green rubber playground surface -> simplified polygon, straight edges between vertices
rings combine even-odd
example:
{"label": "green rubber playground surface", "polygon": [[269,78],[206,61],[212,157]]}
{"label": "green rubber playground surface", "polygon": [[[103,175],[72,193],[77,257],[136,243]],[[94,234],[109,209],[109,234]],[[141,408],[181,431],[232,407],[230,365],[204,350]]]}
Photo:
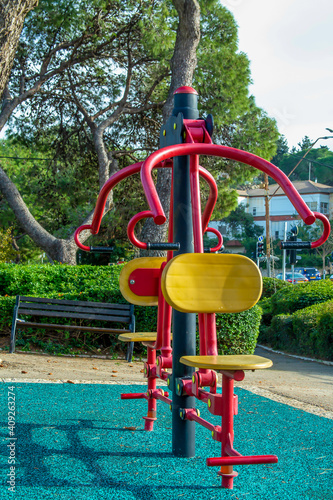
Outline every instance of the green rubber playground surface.
{"label": "green rubber playground surface", "polygon": [[[206,457],[220,456],[220,445],[212,440],[209,431],[196,424],[196,458],[173,458],[171,451],[171,413],[167,405],[158,401],[158,419],[153,432],[143,432],[146,402],[142,400],[120,400],[120,392],[138,392],[146,390],[145,386],[90,385],[22,383],[11,384],[3,383],[0,389],[1,399],[0,498],[18,500],[52,499],[67,500],[179,500],[212,500],[216,499],[249,500],[296,500],[333,499],[332,421],[270,400],[241,389],[236,390],[239,397],[239,413],[235,418],[235,447],[241,454],[276,454],[279,458],[279,464],[236,466],[239,476],[234,479],[234,490],[222,490],[216,468],[205,466]],[[219,425],[219,418],[208,414],[205,405],[198,402],[202,417]],[[14,398],[15,394],[15,427],[8,418]],[[10,478],[15,485],[15,491],[8,491]],[[15,460],[12,470],[9,460]]]}

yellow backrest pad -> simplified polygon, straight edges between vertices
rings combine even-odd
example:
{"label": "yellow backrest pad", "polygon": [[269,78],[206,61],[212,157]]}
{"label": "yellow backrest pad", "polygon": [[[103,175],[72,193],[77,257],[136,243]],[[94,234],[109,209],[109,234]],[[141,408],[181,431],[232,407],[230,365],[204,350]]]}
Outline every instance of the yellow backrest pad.
{"label": "yellow backrest pad", "polygon": [[253,261],[244,256],[229,254],[194,254],[182,254],[175,257],[168,262],[163,271],[161,284],[163,294],[167,302],[175,309],[184,312],[211,313],[215,312],[228,313],[240,312],[251,308],[258,302],[262,292],[262,279],[260,271]]}
{"label": "yellow backrest pad", "polygon": [[130,276],[135,269],[146,268],[151,268],[160,269],[162,263],[166,261],[166,258],[162,257],[144,257],[142,258],[138,258],[128,262],[123,268],[120,274],[119,278],[119,282],[120,290],[124,298],[130,303],[137,305],[150,306],[157,305],[158,301],[158,296],[147,296],[137,295],[130,289],[129,284],[129,280]]}

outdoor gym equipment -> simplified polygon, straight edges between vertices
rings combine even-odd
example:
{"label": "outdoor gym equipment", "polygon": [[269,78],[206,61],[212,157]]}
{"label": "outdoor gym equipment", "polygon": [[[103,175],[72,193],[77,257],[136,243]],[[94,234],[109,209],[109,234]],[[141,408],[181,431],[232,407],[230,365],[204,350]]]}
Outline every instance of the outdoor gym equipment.
{"label": "outdoor gym equipment", "polygon": [[[120,274],[120,288],[123,295],[130,303],[147,306],[158,305],[157,332],[143,332],[122,334],[119,338],[126,342],[140,341],[147,346],[147,362],[143,365],[148,388],[146,393],[121,394],[123,399],[145,399],[149,404],[144,429],[152,432],[157,413],[157,400],[167,403],[172,411],[172,451],[175,456],[190,457],[195,456],[195,422],[211,431],[213,439],[221,443],[221,457],[207,458],[207,465],[220,467],[219,473],[222,477],[222,487],[232,489],[235,475],[234,465],[277,463],[276,455],[242,456],[234,447],[233,417],[237,414],[238,401],[233,389],[234,381],[243,381],[246,370],[266,369],[273,365],[270,359],[253,355],[218,355],[215,312],[230,313],[244,311],[254,306],[262,294],[262,277],[256,265],[245,256],[216,253],[222,246],[223,240],[219,232],[208,226],[217,198],[217,187],[213,176],[199,164],[199,154],[226,158],[250,165],[269,175],[280,185],[305,223],[311,226],[318,218],[323,224],[323,234],[319,240],[306,244],[313,249],[326,241],[330,232],[330,223],[324,215],[311,211],[284,173],[271,163],[250,153],[212,143],[213,119],[209,114],[206,120],[199,118],[196,91],[189,87],[181,87],[175,93],[174,109],[171,118],[161,130],[159,150],[149,156],[146,160],[127,167],[113,175],[100,190],[92,223],[77,229],[75,239],[78,246],[85,251],[111,251],[108,247],[89,247],[80,243],[78,234],[87,229],[93,234],[98,233],[108,195],[116,184],[131,175],[140,172],[144,192],[150,209],[137,214],[130,220],[127,231],[129,239],[136,248],[148,250],[167,250],[167,257],[142,257],[127,263]],[[142,242],[135,234],[135,226],[142,219],[152,218],[157,226],[167,222],[152,176],[154,168],[172,168],[172,185],[168,231],[168,242]],[[215,425],[202,418],[195,406],[196,398],[206,403],[210,413],[222,417],[221,425]],[[203,249],[203,234],[209,230],[219,238],[215,248]],[[209,194],[205,208],[201,211],[200,178],[209,185]],[[157,379],[166,380],[173,397],[157,387]],[[198,314],[199,334],[199,355],[196,355],[196,314]],[[222,374],[222,393],[217,392],[217,371]]]}

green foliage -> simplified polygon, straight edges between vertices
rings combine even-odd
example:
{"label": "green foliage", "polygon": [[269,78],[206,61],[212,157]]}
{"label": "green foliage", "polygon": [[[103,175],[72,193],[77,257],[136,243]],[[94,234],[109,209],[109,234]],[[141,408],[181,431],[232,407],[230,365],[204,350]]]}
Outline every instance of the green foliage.
{"label": "green foliage", "polygon": [[259,329],[262,312],[261,308],[257,305],[249,310],[238,313],[228,314],[216,314],[217,333],[218,353],[221,354],[253,354],[259,333]]}
{"label": "green foliage", "polygon": [[259,303],[263,310],[262,322],[260,327],[259,342],[269,345],[273,348],[291,353],[322,359],[328,359],[333,360],[332,338],[333,324],[333,284],[329,279],[296,285],[286,285],[270,297],[263,298]]}
{"label": "green foliage", "polygon": [[[290,177],[292,181],[309,180],[309,162],[311,163],[310,172],[312,182],[317,179],[319,183],[330,185],[333,185],[332,177],[333,161],[333,152],[329,150],[327,146],[321,146],[321,147],[311,149],[304,160],[299,164]],[[278,142],[277,154],[273,157],[272,162],[288,175],[294,168],[306,152],[311,147],[312,141],[306,135],[298,145],[298,148],[293,148],[290,152],[288,149],[284,140],[283,139]]]}
{"label": "green foliage", "polygon": [[296,343],[298,351],[302,354],[306,353],[313,357],[319,357],[322,359],[333,360],[333,300],[319,304],[317,304],[295,312],[292,317],[293,319],[293,331],[296,338]]}
{"label": "green foliage", "polygon": [[271,297],[279,291],[279,290],[292,286],[290,283],[274,278],[263,277],[263,289],[261,298],[259,304],[262,309],[262,316],[260,330],[260,342],[266,342],[265,334],[265,330],[271,323],[273,317],[272,302]]}
{"label": "green foliage", "polygon": [[292,353],[295,352],[295,340],[293,332],[292,321],[292,315],[281,314],[273,317],[270,324],[262,325],[260,329],[259,342],[267,344],[274,349],[285,351]]}
{"label": "green foliage", "polygon": [[333,282],[326,280],[321,280],[319,281],[311,282],[294,285],[282,289],[272,296],[271,300],[272,302],[272,311],[274,315],[283,314],[289,314],[294,312],[297,310],[302,309],[316,303],[324,302],[330,299],[333,299]]}
{"label": "green foliage", "polygon": [[[125,302],[119,290],[119,275],[123,265],[99,266],[35,265],[31,266],[0,264],[0,328],[3,335],[9,336],[14,304],[16,295],[22,295],[63,299],[95,301],[115,303],[121,303]],[[106,347],[115,355],[126,348],[122,342],[118,341],[117,337],[87,333],[74,334],[56,330],[57,319],[48,318],[48,323],[55,323],[54,331],[46,331],[30,329],[19,332],[17,348],[29,350],[34,346],[51,353],[72,353],[78,350],[97,350]],[[252,353],[254,349],[258,335],[261,312],[260,307],[256,306],[250,310],[235,314],[217,314],[217,332],[219,353]],[[135,306],[136,324],[136,331],[156,331],[157,319],[157,307],[152,307]],[[140,355],[145,351],[141,344],[135,343],[135,354]]]}
{"label": "green foliage", "polygon": [[280,314],[274,317],[270,326],[260,332],[260,340],[265,342],[275,349],[279,349],[290,353],[332,361],[333,359],[333,299],[322,303],[317,303],[313,305],[299,310],[290,315]]}
{"label": "green foliage", "polygon": [[4,230],[0,228],[0,263],[4,263],[12,261],[17,257],[17,252],[13,249],[12,242],[12,238],[11,234],[12,230],[11,228]]}
{"label": "green foliage", "polygon": [[263,277],[263,290],[262,294],[261,299],[268,298],[275,294],[278,291],[286,287],[290,287],[292,285],[291,284],[285,281],[279,279],[273,278]]}

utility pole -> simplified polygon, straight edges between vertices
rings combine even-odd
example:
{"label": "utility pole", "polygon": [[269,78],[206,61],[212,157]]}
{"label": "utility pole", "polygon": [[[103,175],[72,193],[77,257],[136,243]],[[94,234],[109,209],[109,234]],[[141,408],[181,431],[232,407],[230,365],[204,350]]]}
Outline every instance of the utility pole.
{"label": "utility pole", "polygon": [[266,230],[266,249],[267,265],[267,269],[268,277],[271,277],[270,255],[270,222],[269,207],[268,174],[264,174],[264,182],[266,194],[265,197],[265,208]]}
{"label": "utility pole", "polygon": [[[282,251],[283,256],[282,267],[282,278],[284,282],[286,279],[286,251],[284,248]],[[286,242],[287,240],[287,222],[285,222],[284,225],[284,236],[283,241]]]}

